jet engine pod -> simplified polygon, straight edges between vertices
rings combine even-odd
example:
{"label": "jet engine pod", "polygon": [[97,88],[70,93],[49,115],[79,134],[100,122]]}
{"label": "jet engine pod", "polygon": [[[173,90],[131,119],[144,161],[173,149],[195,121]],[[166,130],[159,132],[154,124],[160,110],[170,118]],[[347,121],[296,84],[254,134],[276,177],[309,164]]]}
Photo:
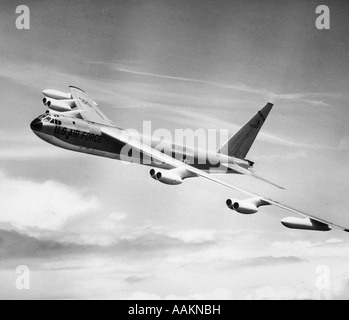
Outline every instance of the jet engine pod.
{"label": "jet engine pod", "polygon": [[72,97],[71,93],[65,93],[57,90],[53,90],[49,89],[48,90],[44,90],[42,93],[47,97],[52,99],[61,100],[65,100],[72,99]]}
{"label": "jet engine pod", "polygon": [[75,107],[75,100],[59,100],[44,98],[43,101],[44,105],[51,109],[52,110],[59,112],[63,112],[72,111],[72,108]]}
{"label": "jet engine pod", "polygon": [[226,203],[229,209],[230,209],[239,213],[247,215],[254,214],[258,212],[258,210],[257,206],[253,203],[247,200],[242,201],[236,200],[228,199]]}
{"label": "jet engine pod", "polygon": [[156,180],[164,184],[171,185],[179,185],[183,183],[183,179],[180,176],[173,172],[169,171],[161,170],[162,171],[157,171],[154,169],[153,168],[150,172],[151,177]]}
{"label": "jet engine pod", "polygon": [[232,210],[242,214],[249,215],[254,214],[258,212],[258,208],[262,206],[270,205],[269,203],[259,198],[250,198],[252,199],[242,200],[236,200],[228,199],[226,202],[228,208]]}
{"label": "jet engine pod", "polygon": [[308,218],[303,219],[301,218],[290,217],[283,219],[281,222],[284,226],[290,229],[302,230],[321,231],[330,231],[331,227],[328,225],[312,219]]}

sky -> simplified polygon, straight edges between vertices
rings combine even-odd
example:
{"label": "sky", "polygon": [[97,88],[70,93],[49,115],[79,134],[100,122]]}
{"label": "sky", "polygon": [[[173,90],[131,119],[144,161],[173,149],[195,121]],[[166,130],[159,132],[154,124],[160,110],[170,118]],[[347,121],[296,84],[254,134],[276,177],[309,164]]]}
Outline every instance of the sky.
{"label": "sky", "polygon": [[[286,192],[247,177],[228,176],[223,179],[248,190],[260,193],[309,213],[349,228],[348,195],[349,179],[348,79],[349,69],[349,6],[347,1],[205,0],[130,0],[108,1],[26,0],[30,13],[30,30],[17,30],[16,25],[16,9],[23,1],[0,0],[0,83],[2,115],[0,125],[0,299],[342,299],[349,298],[349,235],[336,230],[322,233],[287,230],[280,224],[280,220],[291,215],[277,208],[264,206],[255,216],[242,216],[228,210],[224,205],[227,198],[245,199],[241,194],[201,179],[190,179],[177,188],[163,185],[149,178],[149,168],[61,150],[39,140],[30,130],[30,122],[44,111],[41,90],[48,89],[67,91],[69,85],[81,87],[98,103],[103,112],[120,127],[142,130],[143,121],[151,121],[152,129],[228,129],[234,133],[269,101],[276,104],[247,158],[254,161],[256,172],[285,187]],[[317,30],[315,9],[326,2],[331,11],[331,30]],[[20,264],[30,268],[30,290],[17,290],[15,270]]]}

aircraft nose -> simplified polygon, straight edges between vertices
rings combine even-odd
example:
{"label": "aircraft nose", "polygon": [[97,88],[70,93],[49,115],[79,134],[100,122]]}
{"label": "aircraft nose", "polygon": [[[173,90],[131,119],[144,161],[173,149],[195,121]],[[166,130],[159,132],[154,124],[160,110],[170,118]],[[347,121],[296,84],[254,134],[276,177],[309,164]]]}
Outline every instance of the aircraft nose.
{"label": "aircraft nose", "polygon": [[42,121],[40,119],[36,118],[37,119],[33,120],[30,126],[33,131],[40,131],[42,129],[43,125]]}

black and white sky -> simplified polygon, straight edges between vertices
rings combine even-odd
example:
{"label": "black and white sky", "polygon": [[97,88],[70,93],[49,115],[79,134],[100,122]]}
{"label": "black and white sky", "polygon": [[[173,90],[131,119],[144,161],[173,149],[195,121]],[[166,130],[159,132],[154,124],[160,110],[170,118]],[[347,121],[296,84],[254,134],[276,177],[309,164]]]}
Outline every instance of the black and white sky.
{"label": "black and white sky", "polygon": [[[349,1],[203,0],[102,0],[98,1],[38,0],[17,1],[0,0],[0,85],[2,114],[0,121],[0,298],[26,298],[169,299],[173,298],[214,299],[310,299],[322,297],[349,298],[349,239],[347,234],[337,231],[329,233],[309,233],[283,229],[279,220],[289,215],[276,208],[264,208],[255,216],[239,216],[225,209],[225,199],[242,196],[206,181],[192,179],[177,187],[164,186],[150,179],[147,168],[60,150],[41,141],[30,131],[29,123],[44,110],[41,91],[48,88],[66,91],[69,85],[81,86],[119,127],[142,130],[143,121],[151,121],[153,129],[228,129],[234,132],[270,100],[276,104],[248,158],[256,162],[256,171],[286,187],[287,191],[280,191],[245,177],[229,177],[225,180],[274,198],[315,215],[349,227],[348,194],[349,122]],[[15,286],[17,265],[27,265],[31,271],[31,291],[18,291]],[[319,31],[315,26],[317,5],[328,4],[331,14],[331,29]],[[16,7],[23,4],[30,8],[31,18],[30,30],[16,30]],[[317,284],[319,266],[328,266],[331,279],[328,291],[320,293]]]}

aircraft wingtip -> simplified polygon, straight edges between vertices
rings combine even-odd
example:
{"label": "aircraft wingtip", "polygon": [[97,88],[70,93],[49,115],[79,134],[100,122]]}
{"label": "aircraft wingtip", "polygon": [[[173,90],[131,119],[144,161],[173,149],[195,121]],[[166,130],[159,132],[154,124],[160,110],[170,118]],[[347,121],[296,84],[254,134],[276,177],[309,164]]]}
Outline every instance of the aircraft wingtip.
{"label": "aircraft wingtip", "polygon": [[85,93],[87,93],[85,91],[78,87],[70,85],[69,88],[72,89],[76,89],[81,91]]}

